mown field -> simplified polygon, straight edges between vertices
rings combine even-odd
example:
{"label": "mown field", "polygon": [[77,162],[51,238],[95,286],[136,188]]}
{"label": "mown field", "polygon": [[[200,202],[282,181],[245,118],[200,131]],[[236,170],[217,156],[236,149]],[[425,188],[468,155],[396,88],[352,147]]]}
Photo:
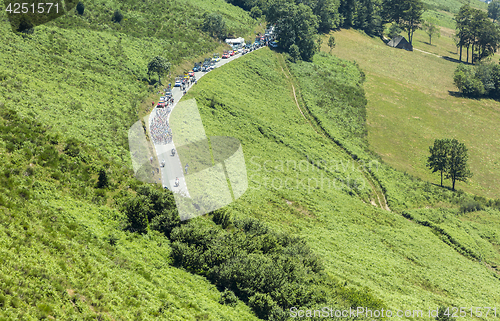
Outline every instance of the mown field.
{"label": "mown field", "polygon": [[[500,152],[499,145],[500,137],[496,125],[500,119],[500,103],[487,99],[476,100],[459,97],[452,79],[457,63],[418,51],[408,52],[387,47],[381,40],[368,37],[352,30],[343,30],[334,34],[339,45],[332,52],[339,57],[357,61],[366,74],[368,140],[371,147],[390,165],[430,182],[439,184],[438,176],[430,172],[425,166],[428,155],[428,148],[436,138],[455,138],[465,143],[469,150],[470,167],[474,175],[468,183],[459,183],[457,188],[488,197],[498,197],[500,190],[497,183],[500,178]],[[436,43],[436,47],[444,46],[446,39],[441,38]],[[445,185],[451,185],[446,180]]]}
{"label": "mown field", "polygon": [[[460,196],[440,189],[382,165],[374,173],[387,193],[393,212],[382,210],[363,201],[363,193],[368,193],[370,189],[356,165],[351,170],[352,160],[345,150],[314,130],[299,111],[291,94],[291,84],[282,69],[286,67],[276,53],[265,48],[216,70],[203,78],[187,95],[185,99],[196,98],[207,134],[237,137],[242,143],[250,179],[248,191],[230,207],[237,215],[257,217],[278,229],[302,236],[325,261],[326,272],[357,287],[366,287],[392,309],[421,307],[426,308],[440,304],[495,305],[499,299],[497,274],[468,254],[469,249],[487,252],[491,263],[498,266],[498,235],[473,216],[456,216],[455,202]],[[327,116],[332,105],[312,106],[317,102],[306,99],[318,92],[333,100],[342,101],[336,108],[355,102],[346,93],[358,87],[360,74],[353,65],[332,57],[318,55],[312,64],[290,65],[292,73],[300,80],[295,84],[314,114],[323,124],[342,128],[345,124]],[[353,149],[362,160],[377,159],[370,152],[359,146]],[[439,219],[424,209],[439,205],[448,206]],[[344,90],[318,86],[323,81],[334,83],[335,78],[345,85]],[[350,175],[364,187],[358,191],[346,184]],[[415,206],[425,208],[414,217],[403,210]],[[489,216],[498,218],[499,212],[493,209],[488,213],[476,212],[483,218]],[[238,82],[220,82],[236,73],[240,76]],[[439,228],[432,228],[423,221],[435,219]],[[285,185],[287,178],[297,179],[301,183]],[[336,129],[325,126],[327,132],[334,138]],[[336,186],[326,186],[327,180],[337,182]],[[448,234],[457,243],[445,242]],[[326,79],[313,76],[320,72],[326,75]],[[336,168],[335,161],[345,166]],[[341,141],[348,140],[349,133]],[[478,231],[470,231],[473,225]]]}

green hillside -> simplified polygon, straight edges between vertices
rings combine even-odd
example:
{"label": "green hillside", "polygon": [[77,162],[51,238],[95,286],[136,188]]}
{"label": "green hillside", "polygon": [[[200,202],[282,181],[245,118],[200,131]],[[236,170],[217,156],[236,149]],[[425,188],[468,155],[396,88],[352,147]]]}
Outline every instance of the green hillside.
{"label": "green hillside", "polygon": [[[411,320],[431,320],[426,311],[442,306],[469,307],[499,307],[500,296],[500,201],[484,197],[498,197],[495,139],[498,102],[487,100],[475,101],[451,96],[453,62],[423,53],[408,53],[388,48],[381,41],[352,30],[335,32],[337,46],[330,55],[326,46],[308,62],[291,63],[287,54],[262,48],[206,74],[183,99],[196,99],[207,136],[230,136],[240,139],[245,157],[249,185],[242,197],[222,210],[180,223],[171,192],[133,178],[127,135],[131,125],[147,112],[151,99],[157,99],[155,81],[147,78],[147,63],[158,54],[172,62],[176,73],[225,46],[200,31],[205,12],[220,12],[231,34],[248,37],[263,28],[249,13],[222,0],[116,1],[87,1],[83,16],[74,12],[36,28],[33,34],[13,33],[4,12],[0,13],[0,274],[0,320],[286,320],[292,306],[304,309],[366,307],[371,309],[424,310],[424,317],[406,317]],[[437,136],[451,133],[471,146],[471,166],[475,174],[470,184],[458,183],[459,192],[436,186],[437,176],[429,173],[424,164],[428,145]],[[432,2],[434,11],[450,15],[459,7],[460,1]],[[449,38],[442,38],[438,54],[454,49]],[[473,133],[468,130],[472,113],[481,115]],[[110,21],[116,9],[124,15],[120,23]],[[478,138],[485,133],[492,139],[486,143]],[[494,320],[489,314],[472,320]],[[414,38],[422,44],[425,36],[420,33]]]}
{"label": "green hillside", "polygon": [[[323,126],[324,134],[318,133],[299,111],[290,92],[290,76],[286,77],[286,67],[277,54],[264,49],[208,74],[185,98],[196,98],[208,136],[223,135],[237,137],[242,142],[249,172],[250,188],[231,208],[238,212],[264,220],[277,228],[304,237],[325,262],[327,272],[360,287],[367,286],[392,309],[421,307],[425,309],[438,305],[494,305],[498,300],[498,272],[490,270],[489,266],[498,266],[498,235],[495,231],[500,213],[495,209],[462,216],[456,216],[455,204],[466,199],[465,195],[445,191],[394,170],[381,163],[375,168],[376,158],[360,144],[356,126],[362,122],[362,116],[349,122],[336,122],[331,116],[333,108],[355,111],[360,73],[352,64],[323,54],[315,57],[313,63],[290,65],[292,73],[297,79],[304,105]],[[360,169],[360,161],[373,161],[372,176],[381,183],[392,211],[387,211],[368,204],[366,200],[372,189]],[[313,95],[338,100],[338,107],[323,105]],[[240,81],[233,83],[219,82],[235,72],[243,76]],[[292,183],[285,185],[286,177],[297,178],[303,185]],[[449,209],[425,210],[436,206],[443,206]],[[345,144],[342,148],[332,141],[336,139]],[[349,154],[356,155],[359,161],[355,163]],[[424,208],[414,214],[411,208]],[[344,126],[349,130],[339,134]],[[474,283],[470,282],[470,275],[474,275]]]}

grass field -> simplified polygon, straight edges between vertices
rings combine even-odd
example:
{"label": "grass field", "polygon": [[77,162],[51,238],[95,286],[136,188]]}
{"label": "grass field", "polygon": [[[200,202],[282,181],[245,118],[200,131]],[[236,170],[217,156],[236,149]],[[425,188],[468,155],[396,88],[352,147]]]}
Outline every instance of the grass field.
{"label": "grass field", "polygon": [[[495,197],[500,196],[500,189],[496,183],[500,178],[500,134],[497,129],[497,125],[500,120],[500,103],[486,99],[476,100],[457,97],[452,78],[457,64],[442,58],[416,51],[409,52],[388,47],[381,40],[368,37],[353,30],[343,30],[334,34],[338,44],[332,53],[340,57],[357,61],[367,76],[366,88],[368,103],[367,111],[368,139],[370,146],[390,165],[434,183],[439,183],[438,176],[431,173],[424,165],[428,156],[428,148],[436,138],[456,138],[469,148],[470,164],[474,177],[467,183],[458,183],[458,188],[484,196]],[[451,49],[449,38],[443,37],[436,40],[436,48],[442,48],[433,52],[441,54]],[[415,47],[419,47],[424,35],[417,35]],[[429,49],[422,46],[423,51]],[[449,51],[448,56],[454,57]],[[444,182],[450,186],[448,181]]]}

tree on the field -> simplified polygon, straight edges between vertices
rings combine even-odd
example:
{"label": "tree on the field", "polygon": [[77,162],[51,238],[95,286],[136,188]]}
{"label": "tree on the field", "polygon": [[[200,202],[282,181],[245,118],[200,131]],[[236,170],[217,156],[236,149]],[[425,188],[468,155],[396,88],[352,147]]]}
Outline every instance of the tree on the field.
{"label": "tree on the field", "polygon": [[78,3],[76,7],[76,11],[77,11],[79,15],[83,15],[84,13],[84,9],[85,9],[84,5],[81,1],[79,2]]}
{"label": "tree on the field", "polygon": [[463,47],[467,47],[467,63],[469,59],[469,49],[472,37],[471,33],[472,25],[471,19],[472,17],[472,9],[467,3],[460,8],[459,12],[455,15],[456,27],[456,35],[459,40],[459,46],[460,50],[459,61],[462,61],[462,55]]}
{"label": "tree on the field", "polygon": [[420,28],[420,24],[422,21],[422,16],[424,9],[424,3],[420,0],[385,0],[383,4],[383,16],[387,22],[392,22],[396,23],[407,33],[408,37],[408,42],[412,45],[414,31]]}
{"label": "tree on the field", "polygon": [[485,90],[484,85],[481,80],[476,77],[475,72],[472,66],[467,66],[460,64],[455,71],[454,76],[454,83],[462,94],[465,96],[473,97],[477,97],[481,96],[485,94]]}
{"label": "tree on the field", "polygon": [[500,0],[492,0],[488,5],[488,17],[494,20],[495,22],[500,16]]}
{"label": "tree on the field", "polygon": [[317,30],[322,33],[326,33],[333,29],[337,28],[340,24],[339,3],[335,0],[319,0],[311,2],[311,7],[314,15],[316,15],[318,20]]}
{"label": "tree on the field", "polygon": [[441,178],[441,188],[443,185],[443,175],[447,169],[448,163],[448,151],[450,139],[437,139],[434,141],[434,145],[429,147],[429,151],[431,155],[429,157],[427,161],[427,166],[431,169],[433,173],[440,172]]}
{"label": "tree on the field", "polygon": [[470,171],[467,163],[468,159],[467,151],[468,151],[464,143],[459,143],[456,139],[452,139],[449,144],[448,157],[448,164],[446,172],[446,178],[450,178],[452,181],[452,190],[455,190],[455,185],[456,181],[461,181],[465,182],[468,178],[472,177],[472,173]]}
{"label": "tree on the field", "polygon": [[204,19],[203,23],[202,30],[209,33],[211,37],[215,37],[219,39],[225,38],[227,34],[226,24],[221,14],[215,13],[204,13]]}
{"label": "tree on the field", "polygon": [[149,77],[152,73],[157,73],[158,77],[158,83],[161,84],[161,75],[168,73],[170,69],[171,65],[165,58],[160,56],[155,56],[148,64],[148,73]]}
{"label": "tree on the field", "polygon": [[119,23],[121,22],[123,18],[123,14],[117,9],[114,13],[112,19],[113,22],[117,22]]}
{"label": "tree on the field", "polygon": [[333,35],[332,34],[329,38],[328,43],[329,48],[330,46],[330,54],[332,50],[336,45],[335,40],[335,39]]}
{"label": "tree on the field", "polygon": [[437,23],[436,19],[432,18],[427,19],[429,20],[424,21],[422,28],[426,33],[429,37],[429,44],[432,44],[432,37],[435,36],[440,37],[440,28],[436,25]]}

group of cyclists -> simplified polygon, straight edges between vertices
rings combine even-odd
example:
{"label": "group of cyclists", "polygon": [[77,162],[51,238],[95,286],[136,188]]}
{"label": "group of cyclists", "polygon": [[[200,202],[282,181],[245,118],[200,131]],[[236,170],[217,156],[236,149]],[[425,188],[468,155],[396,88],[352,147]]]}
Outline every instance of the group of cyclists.
{"label": "group of cyclists", "polygon": [[168,116],[172,107],[168,106],[164,108],[157,108],[150,127],[151,134],[154,144],[160,144],[164,145],[172,142],[172,131],[169,125],[168,120]]}

